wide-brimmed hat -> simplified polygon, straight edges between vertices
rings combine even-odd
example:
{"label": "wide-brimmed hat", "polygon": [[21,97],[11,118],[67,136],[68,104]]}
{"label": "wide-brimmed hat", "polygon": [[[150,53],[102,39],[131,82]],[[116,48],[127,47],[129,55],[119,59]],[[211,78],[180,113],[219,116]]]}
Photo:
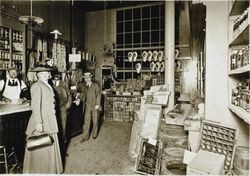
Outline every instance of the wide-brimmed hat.
{"label": "wide-brimmed hat", "polygon": [[18,71],[19,70],[15,67],[10,67],[6,69],[9,70],[7,71],[14,70]]}
{"label": "wide-brimmed hat", "polygon": [[40,65],[32,69],[32,72],[51,72],[53,69],[50,67],[46,65]]}
{"label": "wide-brimmed hat", "polygon": [[85,72],[83,75],[84,78],[92,78],[93,75],[89,72]]}

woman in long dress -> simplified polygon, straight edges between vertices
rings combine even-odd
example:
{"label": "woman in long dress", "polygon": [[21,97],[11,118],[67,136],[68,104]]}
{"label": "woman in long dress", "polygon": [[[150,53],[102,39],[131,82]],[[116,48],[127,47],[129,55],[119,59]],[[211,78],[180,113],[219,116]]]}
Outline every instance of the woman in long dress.
{"label": "woman in long dress", "polygon": [[31,104],[32,114],[29,121],[26,132],[27,137],[32,135],[37,134],[44,132],[51,135],[54,139],[54,143],[50,146],[30,151],[26,147],[25,152],[23,169],[23,173],[35,173],[46,174],[51,173],[58,174],[63,172],[63,170],[58,139],[57,132],[58,134],[58,127],[56,118],[55,107],[55,102],[54,95],[52,87],[48,83],[49,78],[50,80],[51,75],[50,73],[51,69],[47,67],[43,66],[39,66],[32,71],[37,72],[38,81],[32,85],[31,90]]}

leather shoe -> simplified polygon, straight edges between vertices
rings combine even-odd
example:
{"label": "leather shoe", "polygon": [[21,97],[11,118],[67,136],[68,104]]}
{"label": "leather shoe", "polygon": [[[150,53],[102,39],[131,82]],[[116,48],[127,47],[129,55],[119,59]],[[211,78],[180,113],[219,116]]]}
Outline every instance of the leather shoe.
{"label": "leather shoe", "polygon": [[97,137],[96,135],[95,137],[91,137],[94,139],[98,138]]}

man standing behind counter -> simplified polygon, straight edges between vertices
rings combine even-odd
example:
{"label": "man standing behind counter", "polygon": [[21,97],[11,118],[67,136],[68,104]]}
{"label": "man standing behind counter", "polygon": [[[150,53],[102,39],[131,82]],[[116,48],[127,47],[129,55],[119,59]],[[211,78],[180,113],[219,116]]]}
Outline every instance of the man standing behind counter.
{"label": "man standing behind counter", "polygon": [[6,102],[4,103],[21,104],[24,102],[28,99],[29,99],[29,93],[27,89],[27,87],[23,81],[17,78],[17,68],[13,67],[12,67],[8,69],[8,74],[6,77],[6,79],[2,79],[0,82],[0,100]]}

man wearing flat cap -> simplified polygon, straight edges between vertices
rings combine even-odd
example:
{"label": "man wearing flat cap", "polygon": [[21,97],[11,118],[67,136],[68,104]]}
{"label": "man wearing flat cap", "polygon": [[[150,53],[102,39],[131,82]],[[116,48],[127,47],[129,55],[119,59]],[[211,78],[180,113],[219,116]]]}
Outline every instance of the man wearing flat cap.
{"label": "man wearing flat cap", "polygon": [[0,82],[0,100],[5,102],[6,103],[21,104],[28,99],[30,99],[29,94],[29,90],[28,92],[27,87],[23,81],[17,78],[17,68],[13,67],[9,68],[8,69],[6,79],[2,79]]}
{"label": "man wearing flat cap", "polygon": [[100,102],[101,94],[100,89],[97,83],[92,82],[92,77],[93,75],[89,72],[85,72],[87,73],[84,73],[83,77],[85,81],[85,84],[80,84],[77,89],[79,93],[80,92],[81,93],[80,98],[83,102],[84,106],[84,119],[83,132],[83,136],[81,142],[85,142],[84,141],[89,139],[90,134],[90,130],[91,120],[93,123],[92,134],[92,138],[94,139],[97,137],[98,133],[98,118],[100,106]]}

